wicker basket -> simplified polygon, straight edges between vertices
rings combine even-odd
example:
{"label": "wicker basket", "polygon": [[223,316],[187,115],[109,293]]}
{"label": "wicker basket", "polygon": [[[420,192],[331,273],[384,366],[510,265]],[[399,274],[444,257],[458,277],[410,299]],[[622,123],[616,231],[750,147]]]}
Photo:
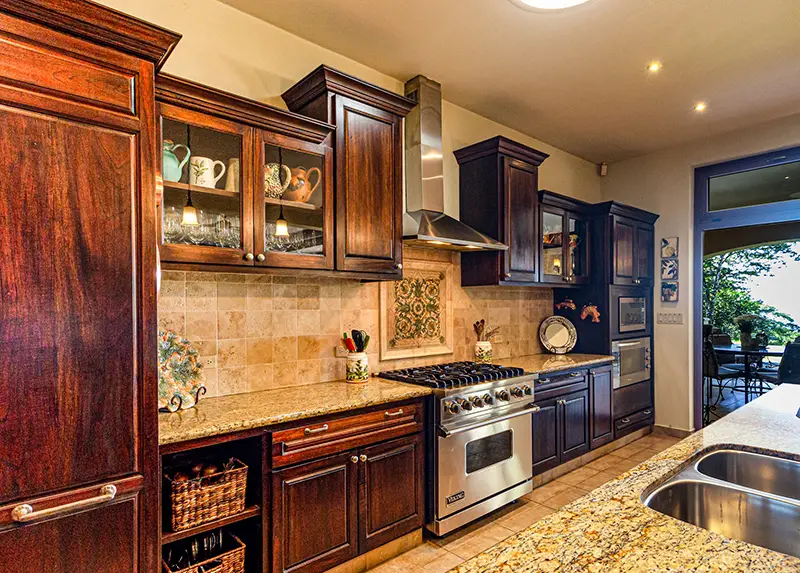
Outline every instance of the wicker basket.
{"label": "wicker basket", "polygon": [[228,551],[187,568],[179,570],[174,570],[170,569],[166,562],[162,560],[163,569],[165,573],[199,573],[199,569],[220,561],[220,565],[214,566],[210,569],[205,569],[205,573],[244,573],[245,557],[246,546],[239,538],[232,534],[228,533],[227,535],[236,546]]}
{"label": "wicker basket", "polygon": [[184,530],[195,526],[241,513],[245,508],[245,496],[248,467],[237,459],[233,459],[234,467],[214,475],[183,481],[175,481],[165,475],[165,479],[169,486],[170,496],[171,526],[173,532]]}

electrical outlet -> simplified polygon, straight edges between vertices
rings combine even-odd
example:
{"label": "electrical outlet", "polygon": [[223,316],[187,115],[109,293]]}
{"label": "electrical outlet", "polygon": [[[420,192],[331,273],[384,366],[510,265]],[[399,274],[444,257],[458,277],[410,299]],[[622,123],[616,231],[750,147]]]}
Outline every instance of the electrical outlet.
{"label": "electrical outlet", "polygon": [[334,347],[334,351],[335,357],[342,358],[347,356],[348,355],[348,351],[340,345],[338,345]]}
{"label": "electrical outlet", "polygon": [[683,325],[683,313],[678,312],[676,313],[657,313],[657,323],[660,324]]}

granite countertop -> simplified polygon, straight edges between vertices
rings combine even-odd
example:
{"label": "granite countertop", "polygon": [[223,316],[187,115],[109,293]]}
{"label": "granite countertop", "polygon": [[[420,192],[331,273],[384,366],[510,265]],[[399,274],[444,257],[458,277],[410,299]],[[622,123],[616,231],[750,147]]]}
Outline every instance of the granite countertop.
{"label": "granite countertop", "polygon": [[678,443],[613,480],[454,569],[451,573],[505,572],[528,573],[543,571],[578,572],[699,571],[800,572],[800,559],[722,536],[669,517],[646,507],[639,498],[641,494],[664,482],[712,447],[726,446],[761,453],[778,453],[800,461],[800,420],[796,416],[800,403],[800,386],[785,384]]}
{"label": "granite countertop", "polygon": [[[187,441],[308,418],[409,399],[432,394],[430,388],[372,377],[367,384],[350,384],[340,381],[289,387],[257,392],[202,399],[195,408],[174,413],[159,413],[159,445]],[[538,354],[502,360],[497,362],[523,368],[527,371],[545,373],[577,367],[598,364],[612,360],[611,356],[580,354],[558,355]]]}
{"label": "granite countertop", "polygon": [[159,445],[186,441],[261,427],[307,418],[424,396],[431,394],[431,388],[374,378],[365,384],[349,384],[343,381],[338,381],[202,399],[195,408],[174,413],[159,413]]}
{"label": "granite countertop", "polygon": [[536,354],[504,359],[498,359],[493,362],[499,364],[523,368],[527,372],[536,372],[540,374],[544,374],[581,367],[585,367],[597,365],[613,361],[613,356],[609,355],[602,355],[573,353],[560,355],[550,354]]}

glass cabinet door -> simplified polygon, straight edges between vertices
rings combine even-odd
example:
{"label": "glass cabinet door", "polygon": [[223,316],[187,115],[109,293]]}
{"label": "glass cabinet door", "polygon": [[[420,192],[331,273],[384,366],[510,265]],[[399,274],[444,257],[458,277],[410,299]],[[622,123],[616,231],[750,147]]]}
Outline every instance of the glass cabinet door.
{"label": "glass cabinet door", "polygon": [[161,232],[162,258],[169,261],[184,262],[234,264],[252,264],[252,231],[249,227],[250,204],[244,197],[250,170],[244,152],[248,129],[239,125],[162,104],[161,131],[162,138],[161,171],[163,186]]}
{"label": "glass cabinet door", "polygon": [[587,220],[569,214],[567,215],[568,225],[568,241],[567,245],[568,261],[568,266],[566,275],[568,282],[580,283],[588,280],[588,270],[589,266],[588,259],[588,242],[589,226]]}
{"label": "glass cabinet door", "polygon": [[542,208],[541,215],[542,255],[541,265],[543,282],[563,282],[564,272],[564,215],[561,210]]}
{"label": "glass cabinet door", "polygon": [[262,187],[256,189],[254,202],[257,262],[266,266],[300,268],[333,269],[333,237],[332,230],[333,218],[332,149],[326,145],[310,143],[262,131],[260,146],[261,150],[259,166],[262,176],[257,179]]}

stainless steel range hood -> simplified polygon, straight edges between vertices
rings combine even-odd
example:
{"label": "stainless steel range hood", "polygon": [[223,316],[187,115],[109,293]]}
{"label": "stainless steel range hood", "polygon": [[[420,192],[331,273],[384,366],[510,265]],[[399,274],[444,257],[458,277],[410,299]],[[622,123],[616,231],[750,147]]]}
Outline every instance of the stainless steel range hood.
{"label": "stainless steel range hood", "polygon": [[419,103],[405,119],[406,209],[403,232],[404,244],[463,251],[508,250],[506,245],[466,225],[444,213],[444,188],[441,111],[442,107],[441,87],[438,83],[420,75],[405,83],[405,95]]}

